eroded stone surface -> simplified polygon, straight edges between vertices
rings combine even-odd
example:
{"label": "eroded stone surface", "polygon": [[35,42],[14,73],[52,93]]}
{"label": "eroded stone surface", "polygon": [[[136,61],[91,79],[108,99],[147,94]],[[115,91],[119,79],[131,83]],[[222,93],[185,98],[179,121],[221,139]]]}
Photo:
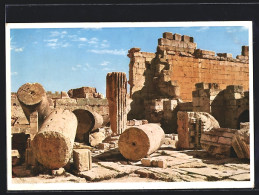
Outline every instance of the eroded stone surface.
{"label": "eroded stone surface", "polygon": [[40,182],[44,183],[57,182],[72,182],[76,183],[89,182],[157,182],[161,181],[168,182],[186,182],[209,181],[248,181],[250,178],[250,168],[249,161],[245,159],[231,158],[218,159],[210,155],[205,150],[191,150],[177,151],[173,148],[163,144],[160,149],[149,156],[150,161],[166,160],[167,164],[167,168],[153,167],[147,167],[142,165],[141,161],[137,161],[133,162],[123,158],[118,149],[114,149],[107,151],[99,151],[99,154],[93,153],[93,160],[92,169],[88,171],[72,171],[72,175],[66,172],[65,174],[68,174],[67,181],[64,176],[55,177],[42,174],[36,177],[32,177],[29,170],[26,170],[26,166],[18,166],[16,170],[28,178],[13,178],[14,182],[21,183],[28,183],[32,178],[34,183]]}

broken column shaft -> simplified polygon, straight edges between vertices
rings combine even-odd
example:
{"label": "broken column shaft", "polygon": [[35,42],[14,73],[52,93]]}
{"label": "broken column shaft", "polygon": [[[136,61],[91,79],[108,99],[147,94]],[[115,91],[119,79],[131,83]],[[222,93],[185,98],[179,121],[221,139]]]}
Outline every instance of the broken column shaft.
{"label": "broken column shaft", "polygon": [[125,130],[120,136],[118,144],[120,153],[126,158],[130,160],[139,160],[156,151],[163,143],[165,136],[163,129],[158,125],[156,124],[144,124],[146,125],[134,126],[136,127],[131,127]]}
{"label": "broken column shaft", "polygon": [[67,110],[59,109],[54,109],[51,113],[45,120],[41,128],[32,141],[32,145],[33,151],[39,163],[46,167],[50,169],[57,169],[62,167],[66,165],[71,155],[75,138],[77,125],[77,119],[75,115],[71,111]]}
{"label": "broken column shaft", "polygon": [[51,111],[45,90],[44,90],[43,86],[38,83],[26,83],[19,88],[17,92],[17,96],[23,110],[28,121],[30,121],[30,114],[36,111],[38,112],[39,126],[40,127],[44,120],[50,113]]}
{"label": "broken column shaft", "polygon": [[109,106],[109,112],[111,128],[114,134],[120,134],[125,130],[127,121],[126,106],[127,83],[126,73],[118,72],[111,72],[113,73],[108,73],[106,79],[106,96],[108,100]]}
{"label": "broken column shaft", "polygon": [[89,135],[90,131],[101,127],[103,123],[103,117],[99,114],[95,112],[92,112],[88,110],[81,109],[77,109],[72,112],[76,115],[78,122],[78,124],[76,134],[76,140],[80,142],[87,141],[88,143]]}

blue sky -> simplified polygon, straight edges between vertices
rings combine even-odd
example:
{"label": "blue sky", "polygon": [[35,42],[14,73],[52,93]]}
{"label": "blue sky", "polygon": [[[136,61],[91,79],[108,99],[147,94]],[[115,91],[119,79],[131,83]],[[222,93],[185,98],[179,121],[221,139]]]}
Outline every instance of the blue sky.
{"label": "blue sky", "polygon": [[234,57],[241,54],[241,45],[248,45],[248,28],[240,26],[208,27],[166,27],[104,28],[56,28],[48,29],[44,28],[20,29],[10,29],[11,43],[11,91],[16,92],[22,84],[29,82],[38,82],[42,84],[46,91],[67,91],[73,88],[78,88],[84,86],[96,87],[98,91],[105,95],[106,81],[106,76],[108,72],[118,71],[126,73],[128,79],[129,63],[130,59],[127,56],[128,50],[133,47],[140,47],[141,51],[150,52],[156,52],[157,40],[162,37],[162,32],[169,32],[192,36],[197,44],[197,48],[214,51],[217,53],[232,53]]}

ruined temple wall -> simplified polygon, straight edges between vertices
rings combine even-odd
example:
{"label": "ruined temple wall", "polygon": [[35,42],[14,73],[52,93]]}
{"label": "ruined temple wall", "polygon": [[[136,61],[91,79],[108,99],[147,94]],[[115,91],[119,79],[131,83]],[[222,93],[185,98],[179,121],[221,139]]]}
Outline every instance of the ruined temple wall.
{"label": "ruined temple wall", "polygon": [[195,83],[203,82],[210,83],[219,83],[222,89],[226,88],[226,86],[231,85],[242,85],[244,88],[244,90],[248,90],[249,86],[249,68],[247,63],[235,62],[214,60],[208,59],[201,59],[193,57],[175,56],[167,56],[171,58],[168,62],[172,66],[172,70],[171,79],[173,80],[177,80],[177,82],[180,87],[181,95],[181,99],[185,101],[192,101],[192,96],[191,92],[195,90]]}
{"label": "ruined temple wall", "polygon": [[140,48],[133,48],[129,50],[129,51],[128,57],[130,58],[129,71],[129,81],[128,81],[130,85],[130,95],[131,97],[133,93],[137,91],[139,91],[143,88],[146,78],[145,80],[145,75],[146,67],[151,64],[152,59],[155,58],[156,55],[153,53],[144,52],[140,52]]}
{"label": "ruined temple wall", "polygon": [[[86,109],[90,111],[93,111],[103,116],[104,122],[104,124],[108,122],[109,120],[109,110],[108,103],[107,99],[99,98],[65,98],[63,99],[59,98],[61,97],[57,98],[59,96],[55,96],[52,100],[53,106],[52,104],[51,109],[58,108],[68,109],[68,110],[72,111],[76,109]],[[30,131],[28,128],[29,123],[25,116],[18,100],[17,99],[16,93],[12,93],[11,100],[11,112],[12,132],[19,133],[19,132]]]}
{"label": "ruined temple wall", "polygon": [[[197,49],[197,44],[193,42],[194,39],[185,35],[182,36],[178,34],[164,33],[162,38],[158,39],[158,45],[156,54],[154,53],[141,52],[139,48],[133,48],[129,50],[128,58],[130,58],[129,69],[129,81],[131,98],[134,93],[138,92],[138,96],[148,96],[141,91],[146,83],[152,83],[157,75],[163,81],[168,81],[168,76],[170,81],[176,81],[180,89],[180,96],[183,101],[192,101],[192,93],[195,89],[195,83],[203,82],[210,83],[218,83],[223,89],[228,85],[243,85],[244,90],[248,90],[249,84],[249,80],[248,47],[243,45],[241,54],[234,58],[233,59],[232,54],[222,53],[214,54],[216,52]],[[150,72],[155,76],[147,77]]]}

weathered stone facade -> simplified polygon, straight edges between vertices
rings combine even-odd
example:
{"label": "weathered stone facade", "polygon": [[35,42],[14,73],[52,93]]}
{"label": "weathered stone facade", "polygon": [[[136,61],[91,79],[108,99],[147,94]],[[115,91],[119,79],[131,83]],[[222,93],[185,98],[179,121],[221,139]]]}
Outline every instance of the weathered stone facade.
{"label": "weathered stone facade", "polygon": [[214,155],[220,157],[224,157],[234,155],[234,152],[232,146],[232,141],[235,134],[238,130],[234,129],[222,128],[214,128],[214,129],[202,133],[200,142],[203,149],[210,153],[212,155]]}
{"label": "weathered stone facade", "polygon": [[225,90],[220,90],[219,85],[215,83],[196,83],[196,89],[193,93],[193,111],[200,112],[208,112],[217,119],[221,127],[239,129],[240,122],[249,122],[249,91],[244,91],[242,86],[236,85],[231,85],[227,86]]}
{"label": "weathered stone facade", "polygon": [[179,111],[177,114],[177,119],[178,129],[177,127],[178,137],[177,148],[182,149],[200,149],[201,147],[200,141],[202,133],[208,131],[209,131],[213,128],[218,128],[220,127],[217,120],[212,116],[209,114],[205,112],[185,112]]}
{"label": "weathered stone facade", "polygon": [[[109,110],[108,103],[107,99],[101,98],[63,98],[61,97],[61,93],[57,92],[53,93],[49,92],[46,92],[49,102],[51,102],[50,107],[52,111],[55,108],[60,108],[67,109],[71,111],[73,111],[79,109],[88,110],[91,112],[95,112],[101,115],[103,119],[103,123],[104,125],[108,123],[109,121]],[[16,93],[13,92],[11,96],[11,120],[12,132],[15,133],[20,133],[25,132],[30,133],[30,125],[28,120],[27,120],[18,100],[17,97]]]}
{"label": "weathered stone facade", "polygon": [[222,89],[229,85],[242,85],[244,90],[248,90],[249,84],[248,49],[247,45],[242,47],[242,54],[233,59],[231,54],[223,53],[219,53],[215,56],[215,52],[198,49],[196,44],[193,38],[185,35],[174,34],[167,32],[158,41],[157,53],[140,52],[140,48],[133,48],[129,50],[128,58],[130,58],[129,71],[130,94],[133,100],[131,104],[131,110],[128,115],[129,118],[143,119],[148,117],[145,112],[150,109],[145,106],[144,101],[151,101],[157,99],[162,99],[166,98],[171,99],[178,99],[180,98],[185,101],[192,101],[192,96],[191,92],[195,90],[195,83],[216,83],[220,85]]}

